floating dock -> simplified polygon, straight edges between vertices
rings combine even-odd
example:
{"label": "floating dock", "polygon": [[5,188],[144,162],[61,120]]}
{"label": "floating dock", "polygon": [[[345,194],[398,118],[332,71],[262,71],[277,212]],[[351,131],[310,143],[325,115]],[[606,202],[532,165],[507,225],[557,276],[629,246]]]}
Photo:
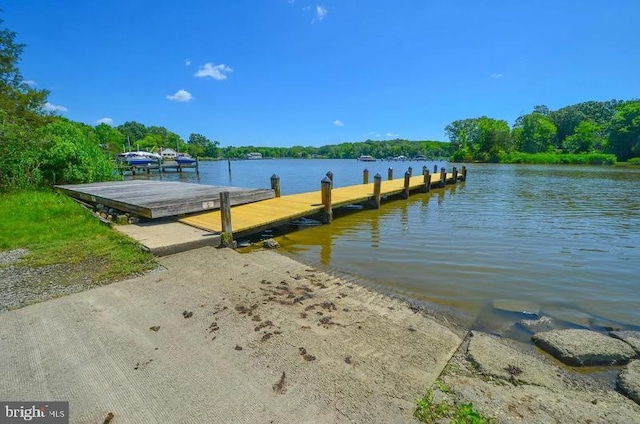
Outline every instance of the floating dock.
{"label": "floating dock", "polygon": [[125,181],[107,182],[73,185],[59,185],[55,187],[69,196],[89,203],[102,205],[139,216],[152,219],[187,214],[220,208],[220,192],[230,192],[231,205],[240,205],[246,203],[269,199],[274,197],[274,191],[266,189],[251,189],[236,187],[216,186],[178,182],[129,180]]}
{"label": "floating dock", "polygon": [[320,214],[320,218],[327,223],[331,220],[333,210],[350,205],[367,204],[373,207],[379,207],[381,199],[396,196],[408,197],[410,192],[419,190],[423,192],[429,191],[433,187],[443,187],[466,179],[466,167],[460,175],[454,167],[452,174],[443,169],[438,174],[431,174],[423,168],[423,175],[413,176],[408,171],[403,179],[393,179],[390,170],[389,180],[383,182],[377,174],[372,185],[368,181],[368,174],[363,175],[363,184],[337,188],[331,188],[332,181],[326,177],[323,181],[323,190],[283,196],[279,196],[279,180],[274,190],[277,196],[267,200],[230,207],[225,211],[224,203],[220,209],[193,215],[180,219],[180,222],[208,231],[244,236],[288,223],[296,219]]}

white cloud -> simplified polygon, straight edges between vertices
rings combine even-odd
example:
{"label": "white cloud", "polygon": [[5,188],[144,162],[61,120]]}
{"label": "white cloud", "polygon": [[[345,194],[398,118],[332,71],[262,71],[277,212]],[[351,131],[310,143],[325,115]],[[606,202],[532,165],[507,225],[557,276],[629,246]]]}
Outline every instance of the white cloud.
{"label": "white cloud", "polygon": [[166,98],[173,101],[182,102],[188,102],[193,99],[193,96],[187,91],[183,89],[179,89],[175,94],[171,95],[167,95]]}
{"label": "white cloud", "polygon": [[185,62],[185,66],[189,66],[191,65],[191,61],[188,59],[186,59]]}
{"label": "white cloud", "polygon": [[55,105],[49,102],[46,102],[44,106],[44,110],[48,112],[66,112],[69,110],[65,107],[60,105]]}
{"label": "white cloud", "polygon": [[315,15],[315,16],[311,23],[313,24],[317,21],[322,21],[326,16],[328,12],[326,8],[322,6],[316,6]]}
{"label": "white cloud", "polygon": [[494,74],[490,75],[490,79],[496,79],[503,78],[504,76],[504,74],[498,73],[492,73]]}
{"label": "white cloud", "polygon": [[98,124],[101,124],[112,125],[114,119],[107,117],[104,118],[99,119],[95,122]]}
{"label": "white cloud", "polygon": [[197,77],[208,77],[212,78],[216,80],[222,80],[227,79],[227,73],[233,72],[233,69],[223,64],[218,65],[214,65],[211,63],[206,63],[205,65],[201,66],[195,75]]}
{"label": "white cloud", "polygon": [[335,125],[339,127],[345,126],[344,125],[344,123],[340,120],[336,120],[332,123]]}
{"label": "white cloud", "polygon": [[386,134],[385,132],[385,136],[390,137],[399,137],[399,134],[396,134],[391,132],[387,132]]}
{"label": "white cloud", "polygon": [[33,87],[37,85],[37,82],[33,80],[24,80],[23,82],[28,85],[28,86]]}

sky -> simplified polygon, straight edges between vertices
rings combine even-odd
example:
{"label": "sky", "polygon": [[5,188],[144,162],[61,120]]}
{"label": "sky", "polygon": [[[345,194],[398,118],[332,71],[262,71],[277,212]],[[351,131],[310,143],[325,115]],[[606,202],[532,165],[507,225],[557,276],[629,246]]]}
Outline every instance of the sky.
{"label": "sky", "polygon": [[631,99],[640,97],[640,0],[438,0],[250,0],[185,0],[181,2],[151,0],[4,0],[0,6],[3,26],[17,33],[17,42],[26,44],[19,67],[25,80],[35,88],[50,90],[48,109],[72,120],[94,125],[104,122],[117,127],[127,121],[164,127],[186,139],[194,132],[226,146],[318,146],[371,139],[446,140],[445,127],[454,120],[484,116],[513,122],[538,104],[554,109],[589,100]]}

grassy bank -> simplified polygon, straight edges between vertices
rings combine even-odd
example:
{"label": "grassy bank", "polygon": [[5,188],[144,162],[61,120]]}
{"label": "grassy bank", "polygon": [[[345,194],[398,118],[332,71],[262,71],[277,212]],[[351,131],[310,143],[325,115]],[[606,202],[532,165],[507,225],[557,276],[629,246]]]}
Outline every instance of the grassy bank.
{"label": "grassy bank", "polygon": [[573,154],[543,153],[538,153],[534,154],[530,153],[515,152],[506,154],[500,155],[499,160],[500,163],[515,163],[538,164],[583,164],[587,165],[592,164],[616,164],[616,156],[611,154],[597,153]]}
{"label": "grassy bank", "polygon": [[24,191],[0,195],[0,250],[23,248],[29,249],[30,253],[24,260],[26,265],[39,266],[60,263],[76,264],[89,259],[99,258],[106,266],[95,276],[98,281],[120,278],[156,267],[152,255],[142,250],[138,244],[99,222],[92,214],[64,195],[48,191]]}

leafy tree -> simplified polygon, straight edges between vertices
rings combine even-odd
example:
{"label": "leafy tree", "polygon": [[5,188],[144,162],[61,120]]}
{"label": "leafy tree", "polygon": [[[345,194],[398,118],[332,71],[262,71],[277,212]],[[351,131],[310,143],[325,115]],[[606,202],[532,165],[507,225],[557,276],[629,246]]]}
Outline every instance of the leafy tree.
{"label": "leafy tree", "polygon": [[71,183],[82,183],[109,180],[113,178],[113,164],[110,157],[99,147],[96,136],[91,127],[62,118],[59,118],[42,128],[41,132],[44,143],[41,159],[41,167],[43,175],[46,181],[54,184]]}
{"label": "leafy tree", "polygon": [[126,150],[126,141],[124,136],[118,129],[106,124],[102,123],[94,127],[95,137],[97,138],[100,148],[113,154]]}
{"label": "leafy tree", "polygon": [[188,150],[191,155],[195,156],[218,157],[218,151],[219,141],[213,141],[213,142],[203,135],[195,133],[191,133],[187,142],[187,146]]}
{"label": "leafy tree", "polygon": [[124,135],[124,138],[127,143],[127,151],[129,148],[129,142],[131,146],[135,146],[137,142],[142,140],[148,135],[149,131],[146,126],[140,123],[133,121],[128,121],[116,128]]}
{"label": "leafy tree", "polygon": [[[0,190],[5,190],[36,185],[41,182],[42,177],[39,167],[39,153],[41,149],[41,141],[37,130],[49,121],[50,116],[43,111],[49,93],[45,90],[36,90],[25,83],[18,66],[25,45],[15,42],[16,33],[4,28],[0,28]],[[0,18],[0,24],[5,22]]]}
{"label": "leafy tree", "polygon": [[512,134],[520,150],[526,153],[537,153],[553,151],[555,147],[557,128],[551,121],[548,116],[537,113],[533,113],[519,118],[519,126],[516,127],[517,131]]}
{"label": "leafy tree", "polygon": [[587,153],[595,150],[601,148],[603,141],[602,128],[597,124],[590,120],[586,120],[579,123],[575,130],[575,133],[565,138],[562,144],[563,151],[566,153]]}
{"label": "leafy tree", "polygon": [[625,161],[633,157],[640,156],[640,101],[630,101],[620,106],[610,122],[609,147],[610,151],[616,155],[620,161]]}

